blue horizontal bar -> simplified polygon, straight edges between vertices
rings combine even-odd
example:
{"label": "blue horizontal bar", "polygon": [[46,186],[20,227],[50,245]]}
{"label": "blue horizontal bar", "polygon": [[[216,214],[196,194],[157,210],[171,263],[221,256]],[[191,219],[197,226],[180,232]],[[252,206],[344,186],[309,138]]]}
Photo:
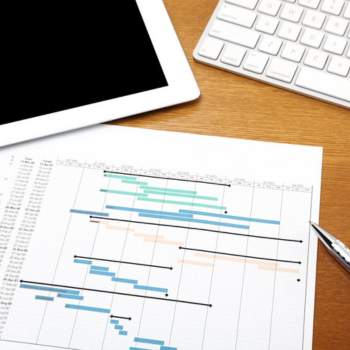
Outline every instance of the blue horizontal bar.
{"label": "blue horizontal bar", "polygon": [[144,338],[135,337],[134,340],[136,342],[151,344],[160,345],[164,345],[164,341],[148,339]]}
{"label": "blue horizontal bar", "polygon": [[138,282],[137,280],[133,280],[129,279],[119,278],[114,277],[113,276],[112,281],[117,282],[128,283],[133,284],[137,284]]}
{"label": "blue horizontal bar", "polygon": [[92,215],[108,217],[109,215],[109,213],[98,212],[92,211],[79,210],[75,209],[70,209],[71,214],[72,213],[81,214]]}
{"label": "blue horizontal bar", "polygon": [[119,324],[119,320],[112,320],[114,319],[110,320],[110,323],[113,324]]}
{"label": "blue horizontal bar", "polygon": [[89,273],[91,274],[100,275],[114,277],[115,275],[115,273],[111,272],[100,271],[96,270],[90,270]]}
{"label": "blue horizontal bar", "polygon": [[108,267],[104,267],[92,265],[90,268],[92,270],[107,271],[109,271],[109,268]]}
{"label": "blue horizontal bar", "polygon": [[237,228],[245,229],[249,229],[249,226],[243,225],[225,223],[205,220],[193,219],[188,219],[184,218],[167,216],[163,215],[158,215],[144,214],[140,213],[139,216],[141,217],[145,217],[161,219],[173,220],[180,221],[198,223],[206,224],[210,225],[221,226]]}
{"label": "blue horizontal bar", "polygon": [[134,212],[141,213],[145,213],[161,215],[166,215],[182,217],[191,218],[193,217],[193,215],[180,213],[163,211],[159,211],[144,209],[134,208],[126,207],[114,206],[110,205],[106,205],[106,209],[112,209],[117,210]]}
{"label": "blue horizontal bar", "polygon": [[138,285],[134,285],[134,289],[146,290],[151,291],[162,292],[167,293],[168,291],[168,289],[155,287],[147,286]]}
{"label": "blue horizontal bar", "polygon": [[52,297],[45,296],[37,295],[36,294],[35,299],[40,300],[48,301],[52,301],[55,299]]}
{"label": "blue horizontal bar", "polygon": [[93,307],[84,306],[71,304],[66,304],[65,307],[71,309],[81,310],[85,311],[89,311],[103,313],[110,313],[110,309],[97,308]]}
{"label": "blue horizontal bar", "polygon": [[123,330],[123,326],[119,325],[115,325],[114,328],[118,330]]}
{"label": "blue horizontal bar", "polygon": [[129,333],[126,331],[120,330],[119,333],[119,335],[126,335]]}
{"label": "blue horizontal bar", "polygon": [[52,292],[63,293],[79,295],[80,292],[78,291],[66,289],[62,289],[53,287],[49,287],[36,285],[26,284],[20,284],[20,288],[22,288],[34,290],[38,290]]}
{"label": "blue horizontal bar", "polygon": [[91,265],[92,263],[92,261],[90,260],[84,260],[78,259],[74,259],[74,263],[78,263],[82,264]]}
{"label": "blue horizontal bar", "polygon": [[73,295],[68,294],[64,294],[58,293],[57,297],[61,298],[72,299],[79,300],[83,300],[84,298],[83,296]]}
{"label": "blue horizontal bar", "polygon": [[161,345],[160,350],[176,350],[178,349],[174,347],[162,346]]}
{"label": "blue horizontal bar", "polygon": [[136,181],[128,180],[123,180],[120,182],[129,184],[144,185],[149,185],[147,184],[149,183],[140,181],[134,180]]}
{"label": "blue horizontal bar", "polygon": [[276,221],[270,220],[261,219],[245,217],[236,216],[220,214],[206,212],[198,211],[193,211],[181,209],[178,211],[181,213],[209,216],[216,217],[228,219],[239,220],[244,221],[255,222],[280,225],[280,221]]}
{"label": "blue horizontal bar", "polygon": [[150,350],[152,349],[138,348],[134,347],[130,347],[129,350]]}

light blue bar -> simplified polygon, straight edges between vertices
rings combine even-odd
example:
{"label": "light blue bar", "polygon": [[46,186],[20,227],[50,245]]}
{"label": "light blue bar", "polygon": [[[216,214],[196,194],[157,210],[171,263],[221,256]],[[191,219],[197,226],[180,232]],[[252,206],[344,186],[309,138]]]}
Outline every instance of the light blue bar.
{"label": "light blue bar", "polygon": [[66,289],[63,289],[52,287],[41,286],[28,284],[20,284],[20,288],[22,288],[34,290],[38,290],[51,292],[62,293],[72,294],[79,295],[80,292],[78,291]]}
{"label": "light blue bar", "polygon": [[146,209],[142,209],[126,207],[122,207],[109,205],[106,205],[106,209],[112,209],[117,210],[134,212],[141,213],[146,213],[162,215],[166,215],[184,217],[191,218],[194,216],[189,214],[184,214],[180,213],[163,211],[158,211]]}
{"label": "light blue bar", "polygon": [[197,194],[197,191],[182,190],[166,188],[158,187],[144,186],[140,186],[140,189],[150,190],[159,191],[171,192],[178,193],[182,193],[194,195]]}
{"label": "light blue bar", "polygon": [[119,325],[115,325],[114,328],[119,330],[123,330],[123,326]]}
{"label": "light blue bar", "polygon": [[121,335],[126,335],[129,333],[126,331],[120,330],[119,333]]}
{"label": "light blue bar", "polygon": [[152,349],[138,348],[134,347],[130,347],[129,350],[150,350]]}
{"label": "light blue bar", "polygon": [[93,265],[89,268],[92,270],[107,271],[109,271],[109,268],[108,267],[104,267]]}
{"label": "light blue bar", "polygon": [[137,284],[138,282],[137,280],[133,280],[129,279],[119,278],[113,277],[112,280],[114,282],[120,282],[124,283]]}
{"label": "light blue bar", "polygon": [[203,196],[197,195],[187,194],[170,192],[162,191],[160,191],[144,190],[144,193],[149,194],[161,195],[166,196],[171,196],[188,198],[199,199],[207,200],[218,201],[218,198],[214,197]]}
{"label": "light blue bar", "polygon": [[35,299],[39,300],[48,301],[52,301],[55,299],[52,297],[45,296],[37,295],[36,294]]}
{"label": "light blue bar", "polygon": [[137,180],[137,177],[120,175],[108,174],[104,174],[105,177],[113,178],[122,179],[129,180],[134,181],[132,180]]}
{"label": "light blue bar", "polygon": [[193,214],[196,215],[200,215],[216,217],[228,219],[239,220],[244,221],[255,222],[280,225],[280,221],[267,220],[263,219],[252,218],[236,216],[220,214],[212,213],[197,211],[193,211],[181,209],[178,211],[181,213]]}
{"label": "light blue bar", "polygon": [[90,265],[92,264],[92,261],[90,260],[74,259],[74,263],[76,263]]}
{"label": "light blue bar", "polygon": [[114,277],[115,275],[115,273],[111,272],[100,271],[96,270],[90,270],[89,273],[92,274],[106,276]]}
{"label": "light blue bar", "polygon": [[164,341],[148,339],[144,338],[135,337],[134,340],[136,342],[151,344],[160,345],[164,345]]}
{"label": "light blue bar", "polygon": [[143,193],[131,192],[126,191],[112,190],[104,189],[100,189],[100,192],[103,192],[115,194],[120,194],[125,195],[136,196],[147,197],[148,195]]}
{"label": "light blue bar", "polygon": [[147,286],[138,285],[134,285],[134,289],[146,290],[151,291],[162,292],[167,293],[168,291],[168,289],[155,287]]}
{"label": "light blue bar", "polygon": [[141,217],[145,217],[161,219],[165,219],[172,220],[189,222],[206,224],[211,225],[228,227],[245,229],[249,229],[249,226],[243,225],[234,224],[219,222],[204,220],[194,219],[190,219],[175,217],[166,216],[162,215],[158,215],[144,214],[140,213],[139,216]]}
{"label": "light blue bar", "polygon": [[148,185],[148,183],[146,182],[137,181],[137,180],[135,181],[127,180],[123,180],[120,182],[129,184],[144,185]]}
{"label": "light blue bar", "polygon": [[84,306],[71,304],[66,304],[65,307],[71,309],[81,310],[85,311],[89,311],[103,313],[110,313],[110,309],[97,308],[93,307]]}
{"label": "light blue bar", "polygon": [[176,350],[178,349],[174,347],[162,346],[161,346],[160,350]]}
{"label": "light blue bar", "polygon": [[75,209],[70,209],[71,214],[72,213],[81,214],[91,215],[100,216],[108,217],[109,215],[109,213],[98,212],[92,211],[79,210]]}
{"label": "light blue bar", "polygon": [[113,324],[119,324],[119,320],[112,320],[114,319],[110,320],[110,323]]}
{"label": "light blue bar", "polygon": [[185,205],[192,206],[196,206],[201,207],[214,209],[225,210],[228,208],[224,206],[219,206],[204,204],[200,203],[188,202],[176,201],[159,199],[149,198],[137,197],[137,200],[141,200],[144,201],[162,203],[167,204]]}
{"label": "light blue bar", "polygon": [[58,293],[57,297],[61,298],[72,299],[78,300],[82,300],[85,298],[82,296],[74,295],[66,294],[62,294]]}

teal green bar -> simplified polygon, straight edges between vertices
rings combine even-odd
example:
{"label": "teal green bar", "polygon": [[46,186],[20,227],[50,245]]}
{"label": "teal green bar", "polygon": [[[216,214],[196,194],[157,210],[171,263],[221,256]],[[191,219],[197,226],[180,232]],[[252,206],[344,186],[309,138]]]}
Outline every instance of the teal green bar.
{"label": "teal green bar", "polygon": [[199,203],[184,202],[167,200],[158,199],[148,198],[138,197],[137,199],[139,200],[153,202],[165,203],[172,204],[177,204],[184,205],[201,207],[208,208],[224,210],[228,209],[227,208],[223,206],[218,206],[210,205]]}
{"label": "teal green bar", "polygon": [[131,180],[135,180],[136,182],[137,178],[138,177],[126,176],[120,175],[108,174],[104,174],[105,177],[114,178],[120,179]]}
{"label": "teal green bar", "polygon": [[148,185],[148,183],[146,182],[130,181],[131,180],[122,180],[122,183],[132,184],[139,185]]}
{"label": "teal green bar", "polygon": [[144,193],[160,195],[172,196],[188,198],[201,199],[205,200],[209,200],[218,201],[218,198],[212,197],[203,196],[197,195],[191,195],[179,193],[174,193],[164,192],[158,191],[144,190]]}
{"label": "teal green bar", "polygon": [[134,196],[146,197],[149,195],[145,194],[132,192],[120,191],[114,190],[100,189],[101,192],[103,192],[117,194],[129,195]]}
{"label": "teal green bar", "polygon": [[182,190],[166,188],[156,187],[144,186],[140,186],[140,189],[151,190],[158,191],[171,192],[178,193],[182,193],[194,195],[198,193],[196,191]]}

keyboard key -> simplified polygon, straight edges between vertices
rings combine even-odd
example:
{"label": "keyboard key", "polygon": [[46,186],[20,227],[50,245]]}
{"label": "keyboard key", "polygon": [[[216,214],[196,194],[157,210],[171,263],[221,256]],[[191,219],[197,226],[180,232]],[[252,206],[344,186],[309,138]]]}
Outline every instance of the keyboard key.
{"label": "keyboard key", "polygon": [[304,62],[305,65],[313,67],[319,69],[323,69],[326,63],[328,56],[327,54],[321,51],[310,49],[308,53]]}
{"label": "keyboard key", "polygon": [[246,70],[251,71],[255,73],[262,74],[268,61],[268,56],[257,52],[250,52],[250,53],[243,67]]}
{"label": "keyboard key", "polygon": [[276,16],[279,10],[281,5],[281,1],[275,0],[262,0],[262,1],[258,9],[258,11],[272,16]]}
{"label": "keyboard key", "polygon": [[321,11],[335,15],[339,15],[341,12],[344,5],[344,1],[342,0],[324,0],[323,4],[321,8]]}
{"label": "keyboard key", "polygon": [[222,62],[233,66],[238,67],[240,66],[244,57],[246,53],[246,49],[243,48],[239,46],[231,44],[228,44],[225,51],[222,56],[221,60]]}
{"label": "keyboard key", "polygon": [[348,19],[350,19],[350,2],[349,4],[348,2],[347,7],[344,13],[344,17]]}
{"label": "keyboard key", "polygon": [[326,15],[316,11],[308,10],[303,20],[302,24],[316,29],[321,29],[323,25]]}
{"label": "keyboard key", "polygon": [[280,16],[283,19],[293,22],[298,23],[301,17],[304,10],[300,6],[290,5],[286,4],[284,7]]}
{"label": "keyboard key", "polygon": [[199,55],[215,60],[217,59],[224,45],[225,44],[221,41],[217,40],[210,37],[207,37],[198,53]]}
{"label": "keyboard key", "polygon": [[209,33],[210,36],[229,41],[233,43],[241,45],[246,47],[253,48],[255,47],[260,37],[260,34],[251,30],[221,21],[216,20],[213,25]]}
{"label": "keyboard key", "polygon": [[274,58],[276,59],[272,59],[272,61],[266,73],[266,76],[285,82],[290,83],[293,79],[294,76],[297,69],[297,65],[284,60],[278,59]]}
{"label": "keyboard key", "polygon": [[285,47],[281,55],[281,57],[295,62],[300,62],[305,51],[305,48],[302,46],[297,44],[291,43],[288,42]]}
{"label": "keyboard key", "polygon": [[221,9],[218,15],[218,18],[236,24],[249,28],[251,28],[253,25],[257,16],[257,14],[256,13],[249,10],[243,9],[236,6],[232,6],[230,5],[224,4]]}
{"label": "keyboard key", "polygon": [[350,67],[350,61],[339,57],[333,57],[328,67],[328,71],[334,74],[336,74],[345,77],[348,75]]}
{"label": "keyboard key", "polygon": [[329,35],[327,39],[323,49],[326,51],[340,55],[342,55],[345,49],[347,41],[345,39],[331,35]]}
{"label": "keyboard key", "polygon": [[321,0],[300,0],[299,3],[299,5],[307,7],[313,9],[317,9],[319,5],[320,1]]}
{"label": "keyboard key", "polygon": [[306,29],[302,37],[300,42],[305,45],[310,46],[315,48],[319,48],[323,39],[324,35],[324,33],[316,30],[310,29]]}
{"label": "keyboard key", "polygon": [[327,24],[325,28],[325,31],[338,35],[343,36],[345,33],[349,21],[343,20],[343,19],[332,16],[330,16],[330,17]]}
{"label": "keyboard key", "polygon": [[301,30],[301,27],[292,23],[284,22],[282,25],[278,34],[279,37],[289,40],[294,41],[296,41],[298,37]]}
{"label": "keyboard key", "polygon": [[277,54],[279,51],[282,44],[282,40],[269,36],[264,36],[259,46],[259,51],[260,51],[271,54],[272,55],[277,55]]}
{"label": "keyboard key", "polygon": [[264,15],[261,15],[256,26],[256,30],[269,34],[274,34],[276,30],[279,23],[279,20],[275,18]]}
{"label": "keyboard key", "polygon": [[295,83],[297,86],[326,95],[350,102],[350,80],[345,79],[340,77],[312,69],[313,68],[302,67]]}
{"label": "keyboard key", "polygon": [[258,1],[259,0],[225,0],[229,3],[243,7],[249,9],[253,10],[255,8]]}

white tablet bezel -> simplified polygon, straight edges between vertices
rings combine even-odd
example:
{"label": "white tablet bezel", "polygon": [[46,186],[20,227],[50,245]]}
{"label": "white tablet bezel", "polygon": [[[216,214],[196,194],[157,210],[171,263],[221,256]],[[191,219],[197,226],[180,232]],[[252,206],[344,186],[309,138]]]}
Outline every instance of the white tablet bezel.
{"label": "white tablet bezel", "polygon": [[[187,60],[162,0],[136,0],[138,6],[169,86],[114,99],[28,119],[7,124],[0,126],[0,147],[6,145],[82,127],[113,120],[148,111],[193,100],[199,97],[200,93],[199,89]],[[132,28],[132,17],[130,23],[130,31]],[[140,60],[142,60],[142,52],[140,52]]]}

